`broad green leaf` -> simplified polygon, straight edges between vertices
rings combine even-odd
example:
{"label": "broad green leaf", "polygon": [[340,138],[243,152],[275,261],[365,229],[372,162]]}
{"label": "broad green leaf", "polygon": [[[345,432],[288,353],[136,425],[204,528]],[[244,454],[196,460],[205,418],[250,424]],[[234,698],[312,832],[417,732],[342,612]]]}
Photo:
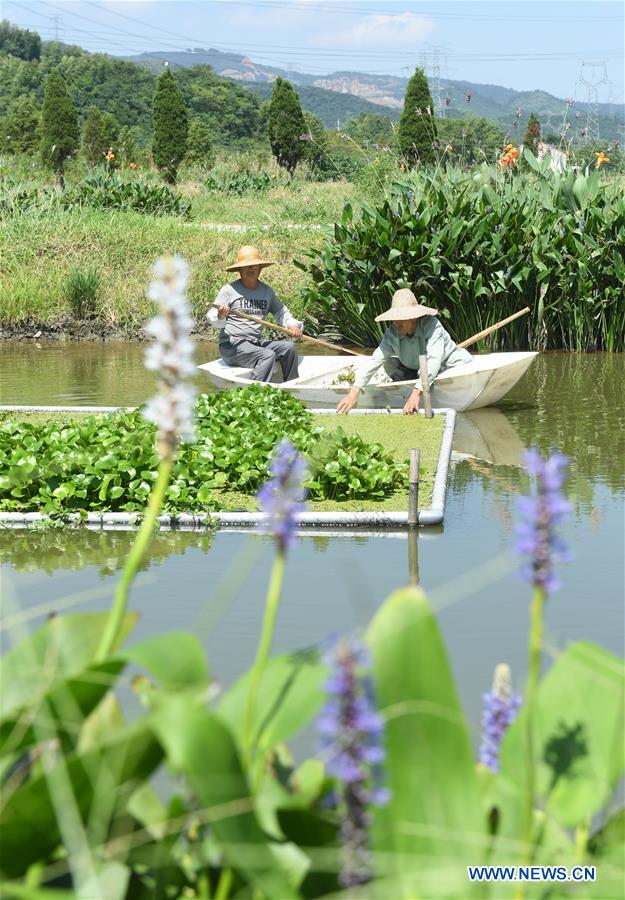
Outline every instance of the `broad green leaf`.
{"label": "broad green leaf", "polygon": [[268,897],[288,899],[299,895],[289,882],[285,873],[278,867],[269,842],[260,827],[254,809],[254,803],[233,737],[226,724],[219,716],[198,705],[190,696],[179,696],[167,700],[154,715],[155,728],[166,751],[170,765],[185,775],[203,810],[203,819],[209,823],[225,856],[228,865],[238,871]]}
{"label": "broad green leaf", "polygon": [[[94,809],[97,817],[102,808],[99,803],[113,801],[112,815],[124,811],[125,797],[138,781],[148,779],[162,758],[162,749],[144,722],[120,732],[116,732],[113,740],[80,754],[70,754],[45,773],[28,781],[7,797],[0,813],[0,845],[2,849],[1,867],[7,878],[19,878],[34,862],[45,861],[61,842],[60,822],[57,816],[68,813],[66,787],[70,788],[72,801],[85,822]],[[111,810],[102,821],[98,821],[98,828],[107,834],[111,825]]]}
{"label": "broad green leaf", "polygon": [[[286,740],[306,726],[319,710],[324,700],[322,688],[326,677],[326,669],[319,661],[317,650],[303,650],[271,658],[266,666],[259,686],[257,706],[254,712],[254,727],[256,735],[261,735],[260,749],[266,749]],[[245,674],[221,699],[218,708],[220,714],[229,725],[238,742],[242,743],[246,702],[249,685],[249,674]]]}
{"label": "broad green leaf", "polygon": [[[538,762],[538,793],[552,815],[565,827],[574,827],[590,819],[605,806],[624,772],[623,745],[624,701],[623,688],[623,661],[604,649],[588,642],[579,642],[569,647],[556,661],[540,684],[536,720],[536,754]],[[502,775],[523,791],[527,780],[525,736],[526,712],[524,708],[502,743],[501,762]]]}
{"label": "broad green leaf", "polygon": [[[29,705],[57,682],[80,674],[93,662],[109,613],[74,613],[53,617],[40,628],[6,653],[0,661],[0,681],[2,685],[2,715],[6,716],[18,709]],[[136,613],[129,613],[125,617],[117,643],[121,644],[134,626],[138,617]]]}
{"label": "broad green leaf", "polygon": [[416,589],[406,589],[392,594],[375,617],[367,633],[367,641],[372,648],[377,705],[386,720],[387,780],[391,795],[390,804],[376,812],[373,833],[374,848],[384,861],[383,875],[400,876],[408,893],[399,896],[456,897],[474,896],[466,883],[466,864],[479,864],[487,842],[478,783],[468,732],[437,623],[423,594]]}
{"label": "broad green leaf", "polygon": [[173,691],[194,687],[200,688],[206,687],[209,681],[209,675],[204,652],[199,640],[192,634],[184,632],[167,632],[169,633],[149,638],[138,644],[125,648],[121,655],[127,660],[143,667],[156,677],[163,690]]}

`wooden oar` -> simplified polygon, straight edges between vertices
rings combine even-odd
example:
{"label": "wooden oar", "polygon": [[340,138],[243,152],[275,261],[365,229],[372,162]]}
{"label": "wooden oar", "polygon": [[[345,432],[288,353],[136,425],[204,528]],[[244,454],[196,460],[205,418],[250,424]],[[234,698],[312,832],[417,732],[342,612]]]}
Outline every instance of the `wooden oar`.
{"label": "wooden oar", "polygon": [[465,348],[485,337],[514,320],[530,312],[530,308],[526,307],[501,321],[478,333],[468,339],[457,345],[458,347]]}
{"label": "wooden oar", "polygon": [[[238,311],[231,311],[229,315],[234,315],[277,331],[290,335],[289,329],[273,323],[270,323],[260,318]],[[302,334],[301,339],[339,352],[357,356],[362,356],[367,355],[306,335]],[[218,308],[218,304],[213,304],[213,308]]]}

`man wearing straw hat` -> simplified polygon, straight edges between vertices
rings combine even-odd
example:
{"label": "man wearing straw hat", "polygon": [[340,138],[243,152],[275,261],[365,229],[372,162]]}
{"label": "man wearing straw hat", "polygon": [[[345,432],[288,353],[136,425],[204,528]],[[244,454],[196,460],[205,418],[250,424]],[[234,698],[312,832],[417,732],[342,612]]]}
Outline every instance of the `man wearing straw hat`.
{"label": "man wearing straw hat", "polygon": [[303,323],[296,320],[278,298],[271,287],[258,278],[262,269],[275,263],[263,258],[255,246],[241,246],[237,260],[225,271],[239,271],[239,278],[222,287],[208,316],[209,323],[220,329],[219,346],[222,358],[228,365],[253,368],[252,379],[265,382],[271,379],[276,361],[280,362],[284,382],[298,377],[298,359],[296,346],[289,340],[268,340],[261,337],[262,325],[236,316],[237,311],[263,320],[269,312],[274,315],[278,324],[286,327],[294,341],[302,336]]}
{"label": "man wearing straw hat", "polygon": [[419,304],[413,292],[408,289],[399,289],[393,296],[390,309],[376,317],[376,321],[392,321],[392,325],[385,331],[379,346],[372,355],[368,366],[362,369],[357,378],[355,385],[336,408],[338,413],[347,414],[357,403],[361,392],[382,365],[393,381],[415,380],[415,385],[403,408],[403,413],[409,415],[418,411],[423,386],[419,376],[419,354],[427,355],[428,383],[431,385],[439,373],[454,366],[470,362],[472,357],[468,352],[456,345],[436,317],[438,310]]}

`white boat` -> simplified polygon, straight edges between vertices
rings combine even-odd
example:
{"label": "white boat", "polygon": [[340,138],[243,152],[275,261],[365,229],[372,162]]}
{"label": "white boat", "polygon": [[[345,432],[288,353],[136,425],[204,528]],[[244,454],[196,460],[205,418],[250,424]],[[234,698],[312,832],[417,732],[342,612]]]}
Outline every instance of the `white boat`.
{"label": "white boat", "polygon": [[[469,410],[492,405],[502,398],[521,378],[536,356],[537,352],[501,352],[474,356],[470,362],[447,370],[438,376],[431,390],[432,407],[449,408],[460,411]],[[312,408],[332,408],[349,392],[360,367],[367,365],[367,357],[338,355],[334,357],[326,356],[302,356],[299,362],[299,378],[280,383],[279,366],[274,373],[274,383]],[[382,368],[363,391],[359,400],[359,408],[398,408],[403,406],[414,385],[414,379],[392,383]],[[199,366],[209,377],[219,391],[258,383],[251,379],[252,369],[227,365],[221,358]]]}

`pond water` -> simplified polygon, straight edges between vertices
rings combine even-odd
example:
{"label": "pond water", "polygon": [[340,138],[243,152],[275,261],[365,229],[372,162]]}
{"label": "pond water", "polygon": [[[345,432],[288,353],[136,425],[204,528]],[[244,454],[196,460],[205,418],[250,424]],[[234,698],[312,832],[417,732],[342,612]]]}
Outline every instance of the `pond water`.
{"label": "pond water", "polygon": [[[530,587],[516,577],[517,561],[512,550],[516,497],[528,487],[519,463],[523,449],[531,444],[546,452],[556,447],[572,459],[568,491],[575,510],[563,533],[575,559],[561,569],[565,588],[548,600],[547,637],[549,653],[556,655],[573,640],[592,640],[620,655],[624,654],[625,432],[623,425],[625,355],[552,353],[540,356],[519,385],[497,408],[459,416],[444,527],[435,531],[421,530],[411,548],[406,534],[325,533],[300,537],[290,554],[274,646],[276,652],[309,645],[331,634],[363,629],[386,596],[409,581],[409,557],[417,555],[418,577],[437,612],[461,696],[477,740],[481,701],[497,662],[509,662],[517,688],[524,682]],[[141,615],[135,639],[173,629],[190,629],[204,642],[213,676],[226,685],[251,664],[258,637],[273,549],[267,537],[231,532],[213,534],[183,533],[158,535],[132,594],[132,605]],[[126,532],[106,533],[56,530],[36,533],[0,531],[6,642],[10,643],[42,620],[51,610],[107,608],[132,537]],[[128,343],[32,345],[4,342],[0,372],[3,404],[68,404],[135,405],[151,392],[151,380],[142,369],[142,346]],[[216,348],[206,342],[199,347],[198,359],[214,358]]]}

